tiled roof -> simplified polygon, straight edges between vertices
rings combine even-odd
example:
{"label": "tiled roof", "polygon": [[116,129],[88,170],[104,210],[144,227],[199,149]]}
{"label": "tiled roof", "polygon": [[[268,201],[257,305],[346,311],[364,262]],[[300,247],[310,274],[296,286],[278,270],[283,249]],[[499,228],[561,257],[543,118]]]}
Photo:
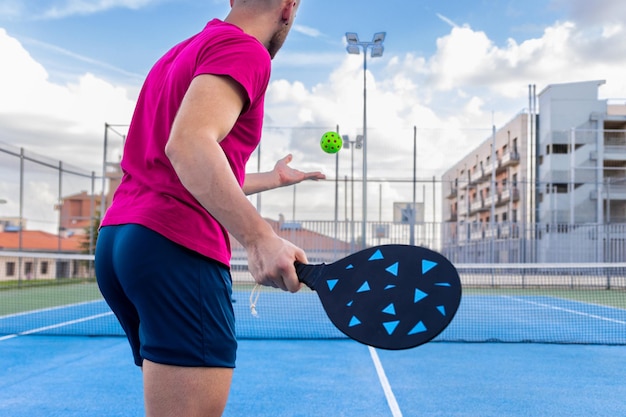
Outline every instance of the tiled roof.
{"label": "tiled roof", "polygon": [[[350,250],[350,243],[307,229],[296,223],[287,223],[266,218],[266,220],[280,237],[292,242],[301,248],[306,252],[327,253],[334,253],[334,251],[346,251]],[[237,240],[230,236],[233,257],[239,257],[244,256],[245,250]]]}
{"label": "tiled roof", "polygon": [[[42,231],[23,230],[22,233],[22,242],[21,249],[28,251],[42,251],[44,252],[53,251],[73,252],[77,253],[82,252],[81,242],[86,236],[58,237],[60,236]],[[19,239],[19,232],[0,232],[0,250],[17,250],[20,248]]]}

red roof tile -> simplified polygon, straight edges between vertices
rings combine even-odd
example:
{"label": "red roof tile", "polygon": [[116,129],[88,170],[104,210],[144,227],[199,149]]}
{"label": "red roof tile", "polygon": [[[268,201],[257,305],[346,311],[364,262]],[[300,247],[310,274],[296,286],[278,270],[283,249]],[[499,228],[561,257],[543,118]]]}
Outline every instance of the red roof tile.
{"label": "red roof tile", "polygon": [[[81,242],[86,236],[75,236],[64,238],[47,232],[39,231],[24,230],[22,233],[22,242],[21,249],[29,251],[56,251],[71,252],[77,253],[82,252]],[[0,232],[0,250],[17,250],[20,248],[19,239],[19,232]]]}

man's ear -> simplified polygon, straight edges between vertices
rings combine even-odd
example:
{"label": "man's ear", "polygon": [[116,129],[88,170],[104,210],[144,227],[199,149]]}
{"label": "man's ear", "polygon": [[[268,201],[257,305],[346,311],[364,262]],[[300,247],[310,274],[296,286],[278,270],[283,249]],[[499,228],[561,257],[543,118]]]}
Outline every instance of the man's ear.
{"label": "man's ear", "polygon": [[296,0],[286,0],[283,7],[282,14],[282,18],[283,22],[287,23],[292,20],[293,15],[295,12]]}

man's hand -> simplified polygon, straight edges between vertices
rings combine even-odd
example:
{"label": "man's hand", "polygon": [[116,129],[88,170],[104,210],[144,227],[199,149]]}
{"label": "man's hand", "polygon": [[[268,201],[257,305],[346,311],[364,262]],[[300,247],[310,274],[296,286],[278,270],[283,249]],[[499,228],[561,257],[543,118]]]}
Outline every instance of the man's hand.
{"label": "man's hand", "polygon": [[297,261],[303,263],[307,263],[307,259],[304,251],[290,242],[276,236],[271,238],[267,238],[247,247],[249,271],[258,284],[277,288],[294,293],[300,290],[302,286],[297,277],[294,264]]}
{"label": "man's hand", "polygon": [[326,178],[324,174],[318,171],[312,172],[304,172],[290,167],[289,164],[293,158],[292,154],[288,154],[287,156],[279,160],[275,165],[273,172],[277,175],[279,183],[279,187],[292,185],[307,180],[321,180]]}
{"label": "man's hand", "polygon": [[324,174],[318,171],[312,172],[304,172],[290,167],[289,164],[294,157],[290,154],[276,162],[273,170],[260,173],[248,173],[245,178],[243,190],[246,195],[250,195],[261,192],[282,187],[296,184],[306,180],[322,180],[326,178]]}

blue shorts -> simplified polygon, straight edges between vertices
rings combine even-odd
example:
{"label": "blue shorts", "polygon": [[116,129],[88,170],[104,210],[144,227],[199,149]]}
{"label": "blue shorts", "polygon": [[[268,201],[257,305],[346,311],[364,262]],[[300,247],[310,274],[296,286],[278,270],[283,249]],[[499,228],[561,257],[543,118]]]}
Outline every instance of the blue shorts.
{"label": "blue shorts", "polygon": [[159,364],[196,367],[221,367],[234,368],[237,348],[234,313],[231,300],[232,282],[229,269],[225,266],[177,244],[151,230],[139,225],[129,224],[101,228],[97,240],[95,265],[98,284],[101,292],[122,326],[130,343],[136,365],[141,366],[143,358]]}

